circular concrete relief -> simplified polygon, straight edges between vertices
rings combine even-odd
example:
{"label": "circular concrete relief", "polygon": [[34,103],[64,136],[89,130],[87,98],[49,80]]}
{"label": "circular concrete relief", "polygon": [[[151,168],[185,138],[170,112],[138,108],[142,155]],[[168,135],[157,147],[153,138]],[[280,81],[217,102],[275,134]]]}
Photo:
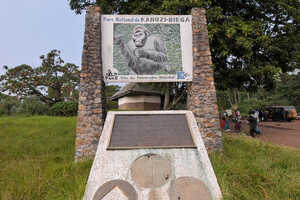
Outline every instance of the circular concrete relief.
{"label": "circular concrete relief", "polygon": [[191,177],[179,177],[181,178],[177,178],[174,182],[173,181],[170,190],[170,200],[212,200],[211,195],[208,188],[207,187],[201,180]]}
{"label": "circular concrete relief", "polygon": [[169,160],[158,155],[154,154],[147,154],[140,157],[136,160],[134,162],[131,167],[131,173],[132,177],[136,184],[142,187],[147,188],[154,188],[159,187],[167,183],[171,176],[171,164]]}
{"label": "circular concrete relief", "polygon": [[93,200],[101,200],[115,188],[117,187],[127,198],[129,200],[137,200],[137,194],[135,190],[131,184],[126,181],[122,180],[111,180],[113,181],[109,181],[100,186],[98,190],[96,192],[93,198]]}

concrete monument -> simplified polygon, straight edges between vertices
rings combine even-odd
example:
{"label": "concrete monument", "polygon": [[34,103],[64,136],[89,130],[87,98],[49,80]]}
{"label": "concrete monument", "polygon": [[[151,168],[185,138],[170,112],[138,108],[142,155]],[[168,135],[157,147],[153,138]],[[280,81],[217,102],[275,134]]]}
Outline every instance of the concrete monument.
{"label": "concrete monument", "polygon": [[121,112],[109,112],[107,117],[90,174],[83,200],[89,200],[122,199],[137,200],[155,200],[159,199],[168,200],[199,200],[199,198],[205,200],[215,200],[222,199],[222,195],[209,159],[195,119],[191,111],[126,111]]}

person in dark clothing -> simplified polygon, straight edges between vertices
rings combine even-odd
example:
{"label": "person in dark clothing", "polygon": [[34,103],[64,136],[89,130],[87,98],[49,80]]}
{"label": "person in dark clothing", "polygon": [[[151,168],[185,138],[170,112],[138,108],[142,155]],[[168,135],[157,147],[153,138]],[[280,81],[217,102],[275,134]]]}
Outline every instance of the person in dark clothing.
{"label": "person in dark clothing", "polygon": [[257,111],[259,112],[259,121],[262,121],[260,122],[264,121],[263,113],[262,110]]}
{"label": "person in dark clothing", "polygon": [[257,120],[255,116],[255,111],[251,110],[249,113],[248,120],[250,128],[250,136],[255,137],[256,130],[257,124]]}

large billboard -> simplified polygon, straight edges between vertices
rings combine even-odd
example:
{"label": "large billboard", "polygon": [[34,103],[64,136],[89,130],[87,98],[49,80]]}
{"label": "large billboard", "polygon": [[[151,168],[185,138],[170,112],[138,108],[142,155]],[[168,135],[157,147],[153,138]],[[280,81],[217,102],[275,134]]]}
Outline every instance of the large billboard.
{"label": "large billboard", "polygon": [[193,60],[192,47],[192,17],[189,15],[176,15],[171,16],[167,15],[160,16],[154,15],[102,15],[101,23],[102,41],[102,54],[103,74],[105,82],[167,82],[192,81],[192,64]]}

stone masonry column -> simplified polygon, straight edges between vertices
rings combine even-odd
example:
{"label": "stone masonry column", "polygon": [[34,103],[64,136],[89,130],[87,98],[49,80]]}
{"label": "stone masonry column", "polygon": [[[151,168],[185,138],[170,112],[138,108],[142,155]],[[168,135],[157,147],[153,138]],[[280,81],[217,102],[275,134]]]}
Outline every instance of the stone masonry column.
{"label": "stone masonry column", "polygon": [[75,155],[75,161],[89,157],[93,158],[96,152],[99,138],[101,134],[106,114],[105,109],[105,98],[104,89],[105,85],[103,79],[102,71],[101,48],[101,7],[91,6],[86,10],[84,41],[82,57],[82,66],[80,78],[80,87],[78,111]]}
{"label": "stone masonry column", "polygon": [[218,110],[214,80],[211,55],[209,45],[208,33],[205,13],[205,9],[193,8],[192,11],[192,18],[193,40],[193,79],[192,83],[188,87],[188,91],[187,108],[193,112],[195,116],[196,120],[207,150],[212,151],[220,150],[222,147],[222,142],[219,119]]}

